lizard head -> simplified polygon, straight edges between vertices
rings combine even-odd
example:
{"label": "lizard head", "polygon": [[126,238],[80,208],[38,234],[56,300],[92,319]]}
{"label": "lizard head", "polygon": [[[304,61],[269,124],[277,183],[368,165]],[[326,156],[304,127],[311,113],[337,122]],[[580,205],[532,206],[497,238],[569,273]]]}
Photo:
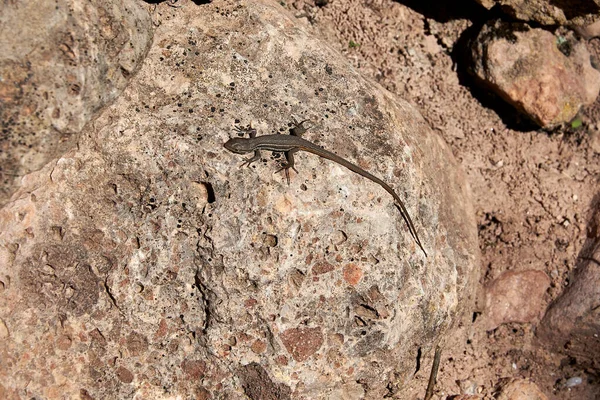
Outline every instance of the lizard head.
{"label": "lizard head", "polygon": [[247,149],[247,139],[243,138],[233,138],[224,143],[224,147],[228,150],[234,153],[241,154],[248,153],[246,152],[252,151]]}

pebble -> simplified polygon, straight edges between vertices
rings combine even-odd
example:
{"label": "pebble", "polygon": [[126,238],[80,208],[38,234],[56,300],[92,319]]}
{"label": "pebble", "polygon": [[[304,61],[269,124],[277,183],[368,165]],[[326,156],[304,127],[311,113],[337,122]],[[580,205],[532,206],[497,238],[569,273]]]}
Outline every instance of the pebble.
{"label": "pebble", "polygon": [[566,387],[570,388],[573,387],[580,385],[582,382],[582,378],[580,377],[570,377],[566,382]]}

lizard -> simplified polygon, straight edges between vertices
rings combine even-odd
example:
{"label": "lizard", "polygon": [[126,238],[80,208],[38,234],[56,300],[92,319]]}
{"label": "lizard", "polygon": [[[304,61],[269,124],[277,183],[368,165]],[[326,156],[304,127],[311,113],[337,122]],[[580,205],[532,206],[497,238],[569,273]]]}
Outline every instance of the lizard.
{"label": "lizard", "polygon": [[254,156],[244,160],[243,166],[248,166],[261,158],[261,150],[285,153],[286,161],[278,171],[284,170],[289,186],[289,168],[298,173],[294,166],[294,153],[301,151],[306,151],[334,162],[378,184],[390,194],[394,199],[404,220],[408,226],[410,234],[426,256],[427,254],[419,238],[411,218],[403,202],[393,189],[384,181],[349,161],[301,137],[301,135],[309,129],[303,125],[309,120],[304,120],[298,123],[294,120],[295,124],[290,131],[290,135],[275,134],[256,136],[257,132],[253,127],[243,128],[235,127],[238,134],[249,134],[250,138],[239,137],[233,138],[224,143],[225,149],[237,154],[242,154],[254,152]]}

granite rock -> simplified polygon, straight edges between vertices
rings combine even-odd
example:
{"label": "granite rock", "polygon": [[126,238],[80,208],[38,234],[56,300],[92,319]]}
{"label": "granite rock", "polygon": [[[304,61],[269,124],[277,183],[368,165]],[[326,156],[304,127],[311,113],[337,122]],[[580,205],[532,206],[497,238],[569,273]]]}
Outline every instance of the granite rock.
{"label": "granite rock", "polygon": [[594,103],[600,91],[600,72],[592,67],[589,53],[584,43],[576,40],[572,37],[558,37],[550,32],[537,28],[531,28],[522,23],[508,23],[498,20],[485,25],[471,44],[472,72],[479,82],[497,94],[540,126],[546,128],[552,128],[562,123],[567,123],[575,117],[582,105]]}
{"label": "granite rock", "polygon": [[6,1],[0,3],[0,116],[3,131],[0,135],[0,205],[4,204],[20,183],[20,176],[37,170],[75,145],[83,128],[101,108],[113,101],[122,91],[131,77],[139,68],[152,42],[152,22],[146,6],[137,1],[60,0],[36,2]]}
{"label": "granite rock", "polygon": [[550,284],[550,278],[542,271],[530,270],[526,271],[506,271],[486,287],[486,330],[493,330],[503,323],[514,322],[523,323],[538,322],[544,310],[544,296]]}
{"label": "granite rock", "polygon": [[[0,382],[23,397],[148,398],[233,398],[379,398],[400,388],[414,374],[417,352],[430,350],[470,305],[478,274],[478,248],[474,218],[464,178],[447,147],[413,107],[365,78],[276,3],[264,1],[217,1],[201,6],[190,3],[176,9],[160,3],[155,13],[160,23],[146,61],[119,98],[85,128],[78,146],[24,178],[21,187],[0,211],[0,317],[6,329],[0,329]],[[350,160],[390,183],[404,200],[429,255],[426,259],[412,239],[389,194],[376,185],[334,163],[300,152],[288,187],[270,153],[250,168],[239,168],[243,158],[222,148],[236,125],[254,124],[260,134],[287,133],[293,117],[312,120],[313,126],[304,136]]]}

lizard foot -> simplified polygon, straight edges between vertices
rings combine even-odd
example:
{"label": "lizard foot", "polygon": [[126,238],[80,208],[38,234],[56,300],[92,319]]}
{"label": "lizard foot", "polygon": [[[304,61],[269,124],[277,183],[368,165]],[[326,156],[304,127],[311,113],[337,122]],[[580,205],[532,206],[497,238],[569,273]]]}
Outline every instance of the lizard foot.
{"label": "lizard foot", "polygon": [[235,130],[236,134],[244,136],[244,135],[248,134],[250,138],[252,138],[256,137],[257,131],[256,129],[249,125],[250,126],[245,127],[235,126],[234,128],[234,132]]}
{"label": "lizard foot", "polygon": [[290,130],[290,134],[294,136],[300,136],[303,134],[313,126],[307,126],[303,125],[307,122],[310,122],[309,118],[298,122],[295,117],[291,117],[294,125]]}
{"label": "lizard foot", "polygon": [[294,166],[286,163],[287,164],[283,164],[281,168],[276,171],[276,173],[277,173],[283,170],[285,174],[288,186],[290,185],[290,180],[289,169],[291,169],[298,174],[298,172]]}

